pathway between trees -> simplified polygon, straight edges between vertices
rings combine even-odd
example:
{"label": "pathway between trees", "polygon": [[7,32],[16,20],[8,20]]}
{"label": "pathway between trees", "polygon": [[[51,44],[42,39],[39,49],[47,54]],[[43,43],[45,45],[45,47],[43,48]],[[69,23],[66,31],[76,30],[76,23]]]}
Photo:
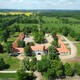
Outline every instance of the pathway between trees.
{"label": "pathway between trees", "polygon": [[71,41],[64,36],[62,36],[66,41],[65,42],[69,44],[71,49],[71,55],[64,56],[60,56],[60,57],[62,61],[68,59],[73,58],[77,56],[77,48],[72,41]]}

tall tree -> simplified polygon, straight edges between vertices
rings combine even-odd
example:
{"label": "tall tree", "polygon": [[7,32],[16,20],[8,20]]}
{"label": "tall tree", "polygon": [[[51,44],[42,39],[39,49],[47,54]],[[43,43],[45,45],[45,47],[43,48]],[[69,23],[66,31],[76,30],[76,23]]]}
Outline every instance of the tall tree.
{"label": "tall tree", "polygon": [[3,53],[3,47],[0,43],[0,53]]}
{"label": "tall tree", "polygon": [[52,60],[60,60],[58,55],[53,53],[49,53],[49,59]]}
{"label": "tall tree", "polygon": [[25,70],[30,70],[30,61],[28,57],[26,59],[25,57],[22,61],[21,68]]}
{"label": "tall tree", "polygon": [[80,64],[79,63],[75,63],[73,69],[77,75],[80,75]]}
{"label": "tall tree", "polygon": [[48,49],[48,53],[56,53],[56,47],[54,46],[50,46]]}
{"label": "tall tree", "polygon": [[6,47],[6,52],[8,53],[12,52],[12,43],[6,43],[5,49]]}
{"label": "tall tree", "polygon": [[54,73],[55,77],[59,77],[63,75],[63,65],[61,61],[55,60],[51,60],[50,63],[51,64],[50,68],[55,71],[55,75]]}
{"label": "tall tree", "polygon": [[35,58],[34,56],[30,62],[30,69],[34,71],[35,69],[36,71],[36,67],[37,61],[36,56]]}
{"label": "tall tree", "polygon": [[32,55],[32,51],[30,46],[25,46],[24,49],[25,56],[29,56]]}
{"label": "tall tree", "polygon": [[0,70],[4,69],[5,67],[5,63],[3,58],[0,58]]}
{"label": "tall tree", "polygon": [[47,57],[43,58],[42,59],[42,60],[38,62],[37,66],[37,70],[40,72],[46,72],[48,70],[49,66],[49,59],[48,61]]}
{"label": "tall tree", "polygon": [[64,72],[66,76],[72,76],[73,75],[73,71],[70,64],[69,63],[65,63],[64,68],[65,71]]}
{"label": "tall tree", "polygon": [[27,74],[23,69],[19,70],[18,70],[16,74],[17,75],[16,79],[19,80],[27,80],[28,75]]}
{"label": "tall tree", "polygon": [[34,34],[34,38],[35,42],[39,43],[43,43],[44,41],[44,33],[42,32],[37,32]]}

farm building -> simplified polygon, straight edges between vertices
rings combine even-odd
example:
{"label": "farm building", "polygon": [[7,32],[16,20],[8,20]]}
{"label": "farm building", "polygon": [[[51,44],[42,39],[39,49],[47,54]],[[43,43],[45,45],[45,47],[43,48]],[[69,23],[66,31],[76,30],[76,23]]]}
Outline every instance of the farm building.
{"label": "farm building", "polygon": [[[33,54],[38,55],[42,55],[46,53],[47,53],[47,48],[44,46],[37,45],[35,46],[31,46],[32,52]],[[17,40],[18,41],[19,40],[23,40],[24,38],[24,34],[22,33],[13,44],[13,53],[16,54],[16,53],[20,54],[24,54],[24,48],[18,48]]]}
{"label": "farm building", "polygon": [[14,43],[13,41],[12,48],[13,46],[13,52],[16,53],[24,53],[24,48],[18,48],[17,40],[18,41],[19,40],[23,40],[24,38],[24,34],[22,33],[17,39]]}
{"label": "farm building", "polygon": [[41,46],[37,45],[39,46],[35,45],[37,46],[31,46],[32,52],[33,54],[38,55],[43,55],[47,54],[47,48],[45,46]]}
{"label": "farm building", "polygon": [[58,35],[57,34],[58,39],[58,43],[60,47],[58,48],[57,49],[58,53],[61,55],[66,55],[64,54],[70,55],[70,52],[64,44]]}

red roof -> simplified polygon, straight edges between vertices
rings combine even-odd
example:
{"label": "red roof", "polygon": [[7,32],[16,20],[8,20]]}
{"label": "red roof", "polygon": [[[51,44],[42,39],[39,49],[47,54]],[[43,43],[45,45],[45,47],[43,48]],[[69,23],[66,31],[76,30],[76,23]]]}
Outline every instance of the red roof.
{"label": "red roof", "polygon": [[14,48],[14,51],[20,53],[24,53],[24,48]]}
{"label": "red roof", "polygon": [[35,45],[37,46],[31,46],[32,51],[37,51],[38,50],[43,51],[44,49],[45,48],[45,50],[48,48],[43,47],[45,46],[41,46],[37,45],[39,46]]}
{"label": "red roof", "polygon": [[17,48],[18,47],[17,42],[18,40],[22,40],[24,36],[23,32],[16,40],[17,41],[13,42],[13,48]]}
{"label": "red roof", "polygon": [[63,53],[68,53],[69,51],[62,41],[58,35],[57,34],[58,40],[58,42],[60,46],[60,48],[57,48],[58,52]]}

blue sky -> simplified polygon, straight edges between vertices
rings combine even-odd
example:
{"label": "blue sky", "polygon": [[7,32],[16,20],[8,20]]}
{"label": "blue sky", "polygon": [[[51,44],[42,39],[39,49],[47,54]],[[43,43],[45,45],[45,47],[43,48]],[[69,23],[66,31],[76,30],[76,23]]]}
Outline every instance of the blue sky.
{"label": "blue sky", "polygon": [[80,10],[80,0],[0,0],[0,8],[3,9],[65,9],[76,10]]}

